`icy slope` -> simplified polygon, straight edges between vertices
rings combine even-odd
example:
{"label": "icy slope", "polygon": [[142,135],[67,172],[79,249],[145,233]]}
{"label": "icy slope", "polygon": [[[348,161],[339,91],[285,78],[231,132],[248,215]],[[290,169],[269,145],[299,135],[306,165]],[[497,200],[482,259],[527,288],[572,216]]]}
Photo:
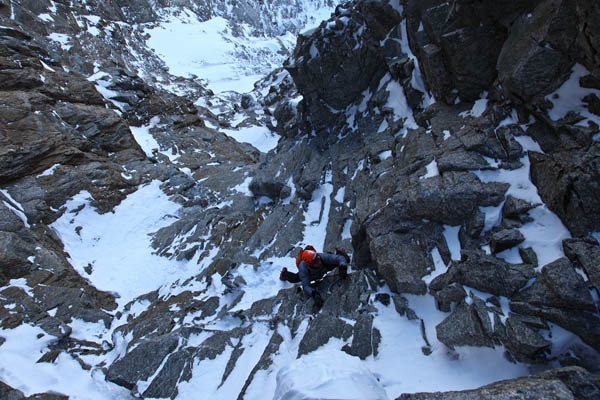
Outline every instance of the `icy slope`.
{"label": "icy slope", "polygon": [[[226,91],[249,92],[254,89],[254,83],[265,76],[271,71],[281,66],[296,45],[296,35],[302,30],[309,30],[329,17],[334,7],[334,3],[320,5],[320,2],[306,1],[287,6],[291,9],[287,11],[285,6],[270,5],[271,9],[265,3],[253,5],[253,11],[263,13],[256,18],[272,18],[271,25],[261,21],[243,20],[236,22],[235,11],[226,6],[222,11],[215,3],[217,11],[209,20],[203,20],[195,13],[188,9],[170,8],[161,10],[161,22],[157,25],[153,24],[144,30],[149,36],[147,43],[167,65],[171,74],[184,77],[196,77],[208,88],[217,93]],[[260,31],[265,29],[269,34]]]}

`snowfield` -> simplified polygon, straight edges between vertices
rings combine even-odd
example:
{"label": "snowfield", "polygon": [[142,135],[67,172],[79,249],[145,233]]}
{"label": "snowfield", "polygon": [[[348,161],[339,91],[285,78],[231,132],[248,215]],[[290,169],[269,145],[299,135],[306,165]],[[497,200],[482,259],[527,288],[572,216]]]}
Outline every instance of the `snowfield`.
{"label": "snowfield", "polygon": [[[528,374],[527,365],[510,363],[503,355],[503,348],[459,348],[457,356],[447,350],[431,333],[428,337],[433,353],[426,357],[421,350],[424,345],[419,321],[411,321],[397,313],[392,305],[385,307],[378,302],[374,325],[383,334],[378,356],[361,361],[341,351],[344,341],[333,340],[315,352],[296,360],[299,336],[292,340],[290,332],[279,332],[288,339],[283,346],[287,349],[278,353],[269,372],[258,373],[247,394],[246,399],[280,398],[281,393],[287,393],[286,399],[301,398],[306,395],[327,397],[335,393],[349,394],[348,398],[392,399],[405,392],[454,390],[472,388],[494,381]],[[61,238],[75,268],[97,288],[117,294],[118,309],[125,314],[108,329],[101,324],[90,324],[78,320],[76,332],[78,338],[95,342],[112,340],[114,330],[130,314],[140,313],[148,304],[139,301],[128,313],[122,307],[142,294],[158,288],[163,296],[195,288],[179,284],[199,273],[197,261],[180,262],[154,255],[150,243],[150,235],[169,223],[181,207],[170,200],[159,188],[159,182],[152,182],[127,197],[112,213],[98,214],[89,203],[89,194],[82,192],[67,203],[67,212],[51,226]],[[25,325],[14,330],[3,332],[8,341],[0,347],[0,378],[28,394],[44,391],[55,391],[68,394],[74,399],[125,399],[131,397],[127,391],[106,381],[100,371],[83,371],[78,363],[63,354],[53,366],[36,362],[52,339],[46,335],[39,337],[41,329]],[[251,348],[238,363],[233,373],[223,386],[205,384],[220,381],[209,377],[221,376],[230,357],[225,353],[215,359],[195,366],[192,379],[180,387],[179,399],[207,398],[230,399],[239,393],[240,379],[251,371],[244,371],[244,359],[249,367],[257,361],[268,342],[268,326],[257,327],[249,343]],[[255,269],[250,266],[240,266],[234,273],[241,275],[248,284],[244,288],[246,294],[236,309],[248,309],[255,300],[275,296],[280,289],[292,285],[278,280],[280,266],[293,263],[291,259],[274,258],[266,260],[262,268]],[[545,262],[561,256],[557,251],[547,252],[548,245],[556,250],[566,231],[558,219],[542,206],[539,212],[531,214],[536,220],[528,225],[527,240],[540,255],[547,254]],[[305,214],[306,228],[304,242],[322,246],[327,219],[323,217],[319,225],[310,225],[317,218],[323,200],[330,203],[335,196],[330,183],[326,181],[314,194]],[[435,327],[448,315],[437,310],[432,296],[406,295],[412,308],[425,322],[427,332],[435,333]],[[528,169],[524,168],[505,176],[496,178],[521,187],[528,179]],[[126,346],[128,338],[121,338],[110,355],[87,361],[94,365],[115,359]],[[448,226],[446,234],[449,247],[456,256],[460,248],[457,229]],[[435,269],[427,280],[444,272],[447,267],[437,255]],[[224,293],[219,279],[213,279],[212,293]],[[231,328],[226,321],[209,321],[218,329]],[[535,194],[530,187],[520,197],[528,199]],[[311,380],[297,379],[306,375],[306,367],[311,371]],[[212,260],[207,259],[200,265],[208,265]],[[25,285],[12,280],[11,285]],[[385,286],[381,291],[391,293]],[[90,265],[92,273],[85,272]]]}
{"label": "snowfield", "polygon": [[[268,374],[259,373],[248,391],[246,399],[280,398],[278,394],[287,393],[286,399],[299,399],[306,395],[327,397],[333,394],[350,394],[349,398],[392,399],[404,392],[457,390],[477,387],[496,380],[516,377],[529,373],[525,365],[511,363],[505,359],[502,348],[460,348],[454,356],[432,334],[428,336],[433,352],[428,356],[424,355],[420,323],[400,316],[391,305],[387,307],[377,304],[378,311],[373,324],[383,334],[378,356],[369,358],[363,362],[341,351],[343,341],[333,340],[315,352],[295,361],[298,343],[292,340],[289,332],[279,332],[290,340],[284,344],[288,351],[277,354]],[[132,194],[117,207],[114,213],[97,214],[89,204],[89,197],[84,191],[67,203],[67,212],[51,226],[62,240],[76,270],[97,288],[116,294],[120,312],[128,302],[147,292],[158,289],[163,296],[195,288],[178,286],[199,272],[195,259],[183,263],[154,255],[149,236],[170,222],[180,206],[170,201],[159,187],[159,182],[153,182]],[[129,391],[105,381],[100,370],[85,371],[70,357],[61,354],[54,365],[36,362],[53,339],[37,328],[22,324],[18,329],[2,331],[7,340],[0,348],[0,378],[26,394],[50,391],[65,393],[75,399],[130,399]],[[221,376],[229,358],[226,353],[214,360],[194,366],[193,379],[180,387],[179,399],[209,398],[230,399],[239,394],[240,382],[234,374],[220,387],[205,384],[220,381],[209,377]],[[254,301],[276,295],[281,288],[292,284],[277,280],[281,265],[291,264],[291,259],[272,258],[266,261],[263,268],[239,267],[234,273],[241,275],[248,284],[244,288],[246,294],[236,309],[249,308]],[[541,205],[525,233],[529,244],[548,262],[560,256],[559,244],[566,231],[558,219]],[[432,296],[408,295],[411,307],[425,321],[427,332],[435,333],[435,327],[448,315],[437,310]],[[113,331],[129,313],[125,312],[108,330],[102,325],[77,321],[76,338],[94,342],[111,341]],[[268,342],[268,328],[253,333],[252,351],[243,353],[250,367],[257,361]],[[331,201],[333,194],[329,182],[315,192],[304,221],[313,221],[313,210],[320,210],[321,200]],[[310,243],[323,236],[326,222],[324,218],[318,226],[307,225],[304,243]],[[127,338],[121,338],[122,342],[109,355],[90,362],[94,366],[117,358],[119,350],[126,347]],[[457,231],[449,228],[446,236],[450,248],[457,250]],[[438,256],[432,277],[444,272],[446,267]],[[244,359],[240,359],[235,370],[242,378],[251,371],[243,371]],[[522,181],[529,171],[523,170],[518,176],[510,177],[517,183]],[[140,302],[128,312],[139,313],[144,309],[144,302]],[[219,279],[214,279],[213,293],[222,293]],[[304,379],[306,368],[312,371],[309,382]],[[11,281],[10,285],[23,286],[24,282]],[[83,269],[91,265],[91,275]],[[506,255],[510,262],[514,255]],[[203,266],[211,262],[203,259]]]}

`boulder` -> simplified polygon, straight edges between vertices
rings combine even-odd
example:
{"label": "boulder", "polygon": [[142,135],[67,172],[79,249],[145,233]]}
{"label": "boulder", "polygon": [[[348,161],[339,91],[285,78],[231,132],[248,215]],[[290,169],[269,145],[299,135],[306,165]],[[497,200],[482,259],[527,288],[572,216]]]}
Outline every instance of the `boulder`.
{"label": "boulder", "polygon": [[512,297],[528,284],[529,280],[535,277],[535,271],[531,265],[523,264],[511,264],[495,257],[486,254],[480,250],[463,250],[462,255],[462,259],[448,270],[449,282],[457,282],[470,287],[489,293],[501,296]]}
{"label": "boulder", "polygon": [[516,198],[512,195],[508,195],[504,204],[502,208],[502,215],[503,219],[514,219],[519,220],[522,222],[527,222],[527,212],[532,209],[536,207],[536,206],[524,200]]}
{"label": "boulder", "polygon": [[[52,391],[41,393],[36,393],[30,396],[25,397],[25,394],[19,390],[12,387],[5,383],[0,381],[0,398],[7,400],[26,400],[30,399],[59,400],[68,400],[69,396],[65,395]],[[2,10],[2,3],[0,0],[0,15]]]}
{"label": "boulder", "polygon": [[[25,395],[19,390],[12,387],[5,383],[0,381],[0,397],[7,400],[20,400],[25,398]],[[4,6],[0,2],[0,7]]]}
{"label": "boulder", "polygon": [[457,304],[467,296],[467,294],[463,286],[457,282],[450,282],[452,274],[442,274],[432,280],[429,286],[429,292],[433,295],[436,300],[436,305],[439,310],[445,312],[450,312],[452,308],[452,304]]}
{"label": "boulder", "polygon": [[527,301],[529,304],[546,307],[551,307],[568,310],[579,310],[592,312],[596,312],[596,306],[586,283],[581,276],[576,272],[571,263],[567,258],[561,258],[543,267],[541,274],[532,285],[523,290],[513,298],[516,301]]}
{"label": "boulder", "polygon": [[500,204],[504,198],[504,193],[508,188],[508,184],[495,182],[491,183],[483,183],[475,175],[468,172],[448,171],[442,175],[435,176],[425,179],[415,179],[396,193],[393,198],[393,204],[402,214],[413,219],[426,219],[454,226],[460,224],[467,219],[482,206],[490,206]]}
{"label": "boulder", "polygon": [[486,124],[475,123],[474,126],[466,130],[459,135],[459,139],[466,150],[474,151],[484,156],[500,160],[511,161],[516,161],[522,156],[522,147],[514,138],[514,131],[510,129],[502,129],[497,132],[493,126]]}
{"label": "boulder", "polygon": [[471,304],[464,301],[460,302],[449,316],[436,326],[436,331],[439,341],[443,343],[450,348],[458,346],[480,346],[493,347],[496,343],[493,333],[491,322],[484,304],[482,300],[478,299]]}
{"label": "boulder", "polygon": [[565,251],[565,255],[576,265],[579,265],[585,272],[589,280],[589,284],[597,290],[600,294],[600,245],[594,238],[584,238],[582,239],[565,239],[563,242],[563,247]]}
{"label": "boulder", "polygon": [[402,316],[406,316],[409,320],[413,320],[420,319],[417,315],[415,311],[409,307],[409,301],[405,297],[397,295],[393,295],[392,298],[395,310]]}
{"label": "boulder", "polygon": [[154,339],[146,339],[139,343],[122,357],[110,365],[107,372],[106,379],[109,381],[132,390],[136,387],[138,381],[146,381],[154,374],[161,365],[166,357],[177,348],[179,342],[179,338],[177,334],[173,334],[161,336]]}
{"label": "boulder", "polygon": [[343,350],[350,355],[355,356],[363,360],[370,356],[376,357],[378,353],[378,348],[381,341],[381,335],[378,329],[373,326],[373,315],[362,315],[357,318],[352,338],[352,343],[343,347],[342,350]]}
{"label": "boulder", "polygon": [[600,332],[600,318],[597,313],[596,304],[590,293],[588,286],[581,276],[577,273],[568,259],[563,258],[543,267],[541,274],[532,285],[513,297],[510,306],[512,310],[521,314],[537,316],[555,323],[576,334],[586,343],[596,349],[600,347],[598,336]]}
{"label": "boulder", "polygon": [[537,267],[538,265],[538,258],[536,252],[531,248],[530,247],[526,248],[519,247],[519,254],[524,263],[527,264]]}
{"label": "boulder", "polygon": [[490,241],[490,248],[492,253],[498,253],[511,248],[523,242],[525,238],[521,232],[517,229],[504,229],[497,232],[493,233]]}
{"label": "boulder", "polygon": [[19,234],[10,232],[4,232],[0,231],[0,246],[2,246],[0,252],[0,280],[4,283],[8,283],[9,280],[22,278],[30,273],[36,267],[28,260],[29,254],[34,253],[34,248],[31,242],[25,241]]}
{"label": "boulder", "polygon": [[436,160],[439,172],[443,174],[445,171],[460,171],[481,170],[485,170],[491,168],[487,162],[479,153],[467,151],[456,151],[454,152],[445,152],[438,158]]}
{"label": "boulder", "polygon": [[568,0],[545,0],[539,4],[532,13],[523,15],[512,25],[507,39],[499,55],[497,64],[499,79],[503,86],[506,93],[516,100],[526,102],[531,101],[536,97],[541,97],[554,91],[568,76],[573,63],[572,59],[569,55],[570,48],[575,44],[577,35],[577,18],[575,12],[575,2]]}
{"label": "boulder", "polygon": [[519,314],[537,316],[548,321],[556,324],[580,337],[585,343],[597,351],[600,351],[600,340],[598,339],[600,334],[600,318],[597,313],[586,311],[557,309],[553,307],[533,305],[522,301],[511,301],[510,304],[511,309]]}
{"label": "boulder", "polygon": [[552,342],[544,338],[537,330],[549,328],[541,319],[523,316],[510,312],[499,338],[504,345],[507,351],[518,361],[530,363],[541,362],[545,362],[550,352]]}
{"label": "boulder", "polygon": [[586,150],[572,150],[568,152],[558,152],[551,155],[536,153],[529,153],[531,164],[530,172],[532,181],[536,186],[542,199],[549,208],[559,216],[567,228],[576,236],[584,236],[591,232],[600,232],[600,176],[596,167],[600,159],[600,143],[595,143]]}
{"label": "boulder", "polygon": [[549,370],[533,376],[501,381],[470,390],[445,392],[402,394],[397,400],[474,400],[484,398],[523,400],[535,398],[572,399],[592,400],[600,395],[600,389],[593,375],[581,367],[567,367]]}
{"label": "boulder", "polygon": [[[43,285],[39,285],[34,288],[34,293],[37,300],[44,305],[45,310],[51,310],[56,309],[54,316],[59,319],[70,322],[73,318],[77,318],[87,322],[102,322],[106,328],[110,327],[114,317],[102,308],[114,310],[116,307],[114,296],[110,294],[101,292],[92,287],[88,287],[77,278],[72,276],[70,284],[74,287],[68,287],[56,285],[49,286]],[[85,288],[88,290],[81,290]]]}
{"label": "boulder", "polygon": [[600,396],[600,385],[596,377],[596,380],[586,369],[579,367],[567,367],[552,369],[542,372],[538,376],[543,379],[558,379],[566,385],[573,394],[574,398],[582,400],[590,400]]}
{"label": "boulder", "polygon": [[291,193],[291,189],[284,182],[271,181],[263,182],[265,181],[252,180],[249,186],[249,188],[256,197],[266,196],[272,199],[287,198]]}
{"label": "boulder", "polygon": [[426,283],[420,279],[428,273],[428,267],[431,263],[430,259],[418,241],[418,237],[407,234],[389,233],[374,238],[370,243],[370,252],[378,272],[385,280],[393,291],[397,293],[403,293],[426,294]]}
{"label": "boulder", "polygon": [[342,320],[333,316],[326,314],[319,314],[310,324],[307,333],[303,337],[300,343],[298,351],[298,356],[308,354],[328,342],[331,337],[348,340],[352,333],[352,327]]}

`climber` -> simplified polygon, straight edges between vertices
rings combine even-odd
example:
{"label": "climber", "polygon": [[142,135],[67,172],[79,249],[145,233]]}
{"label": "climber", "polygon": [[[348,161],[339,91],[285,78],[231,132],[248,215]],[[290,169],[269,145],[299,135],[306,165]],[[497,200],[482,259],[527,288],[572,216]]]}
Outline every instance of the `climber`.
{"label": "climber", "polygon": [[318,291],[311,286],[311,282],[316,281],[324,277],[327,272],[331,271],[337,267],[339,271],[339,277],[344,280],[347,276],[347,270],[350,259],[345,250],[337,248],[335,254],[329,253],[318,253],[313,246],[309,245],[299,252],[296,258],[296,265],[298,269],[298,273],[289,272],[285,266],[281,271],[280,276],[280,280],[295,283],[301,282],[303,291],[314,299],[314,304],[316,308],[321,308],[323,301]]}

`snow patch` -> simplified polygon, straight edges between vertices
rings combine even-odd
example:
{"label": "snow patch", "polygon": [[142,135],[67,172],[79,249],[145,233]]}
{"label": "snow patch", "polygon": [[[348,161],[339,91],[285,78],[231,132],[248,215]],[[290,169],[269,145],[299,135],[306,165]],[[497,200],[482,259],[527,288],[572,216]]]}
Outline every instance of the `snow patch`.
{"label": "snow patch", "polygon": [[72,45],[71,37],[69,35],[65,34],[55,33],[54,32],[50,34],[49,33],[48,38],[58,43],[59,43],[63,50],[67,52],[71,49]]}
{"label": "snow patch", "polygon": [[588,75],[589,71],[581,64],[575,64],[570,77],[563,85],[554,92],[544,98],[552,103],[553,107],[548,111],[548,115],[553,121],[557,121],[563,118],[570,112],[574,112],[580,114],[585,119],[577,124],[584,126],[592,121],[600,126],[600,116],[594,114],[589,111],[583,98],[590,94],[594,94],[600,97],[600,90],[588,88],[582,88],[580,85],[580,79],[584,76]]}
{"label": "snow patch", "polygon": [[393,110],[394,117],[394,121],[398,121],[404,119],[403,129],[416,129],[418,128],[411,109],[408,105],[403,87],[396,81],[392,79],[388,72],[382,79],[380,86],[385,85],[389,95],[386,106]]}
{"label": "snow patch", "polygon": [[323,249],[325,242],[326,230],[329,218],[329,212],[331,204],[331,195],[333,192],[333,186],[331,182],[332,178],[332,170],[326,172],[324,183],[313,192],[311,200],[304,214],[305,227],[303,237],[311,242],[306,244],[311,244],[318,249]]}
{"label": "snow patch", "polygon": [[277,386],[274,399],[298,400],[312,398],[325,398],[367,400],[387,400],[388,396],[376,377],[359,359],[350,356],[343,352],[315,352],[304,356],[279,370],[277,374]]}
{"label": "snow patch", "polygon": [[426,167],[426,174],[420,177],[420,179],[425,179],[437,176],[439,176],[439,172],[438,165],[435,159],[429,163]]}
{"label": "snow patch", "polygon": [[154,181],[149,184],[141,187],[121,202],[112,213],[99,214],[90,206],[90,193],[82,192],[66,203],[67,211],[50,226],[61,239],[71,257],[71,263],[77,272],[98,289],[114,293],[118,296],[118,303],[124,305],[138,296],[174,282],[179,278],[184,279],[195,275],[199,270],[199,266],[192,263],[174,262],[154,254],[151,244],[151,234],[173,222],[180,205],[170,201],[160,188],[161,181]]}
{"label": "snow patch", "polygon": [[387,159],[392,157],[392,152],[391,150],[388,150],[380,152],[377,156],[380,161],[383,161]]}
{"label": "snow patch", "polygon": [[105,375],[99,370],[85,371],[74,358],[62,352],[52,363],[37,362],[47,352],[49,347],[56,343],[57,338],[48,334],[39,328],[24,324],[13,329],[2,329],[2,337],[6,340],[0,347],[0,380],[23,392],[27,396],[45,392],[68,393],[70,398],[79,400],[92,399],[124,399],[129,398],[129,391],[105,380]]}
{"label": "snow patch", "polygon": [[487,98],[487,92],[484,92],[479,100],[476,100],[473,105],[471,110],[465,111],[459,114],[463,118],[470,116],[476,118],[480,117],[484,113],[487,108],[488,101]]}
{"label": "snow patch", "polygon": [[236,129],[223,129],[222,131],[229,136],[235,139],[236,141],[250,144],[261,152],[265,153],[276,148],[279,140],[280,136],[274,133],[266,127],[258,126],[250,126]]}
{"label": "snow patch", "polygon": [[21,219],[24,225],[28,228],[30,228],[27,217],[22,206],[12,197],[8,191],[4,189],[0,189],[0,193],[4,195],[7,200],[2,200],[4,205]]}
{"label": "snow patch", "polygon": [[[532,247],[538,257],[540,267],[565,255],[562,249],[562,240],[570,237],[570,233],[559,218],[546,207],[529,177],[530,163],[529,158],[526,154],[520,160],[523,165],[520,169],[510,170],[501,169],[472,172],[483,182],[504,182],[510,185],[506,194],[538,206],[528,212],[533,221],[525,224],[519,229],[526,239],[520,247]],[[485,214],[485,230],[487,231],[500,223],[503,203],[497,207],[479,207]],[[541,150],[533,140],[519,137],[519,141],[526,149]],[[519,262],[520,258],[514,250],[503,254],[504,259],[509,262]]]}
{"label": "snow patch", "polygon": [[134,137],[136,141],[140,146],[145,153],[147,157],[153,157],[155,152],[160,151],[160,146],[154,137],[150,134],[150,129],[155,128],[160,120],[160,119],[157,115],[151,119],[149,124],[142,126],[138,127],[130,126],[130,130]]}
{"label": "snow patch", "polygon": [[461,246],[459,237],[459,233],[462,226],[454,226],[444,225],[444,229],[443,234],[447,244],[449,250],[451,254],[451,260],[461,260]]}

